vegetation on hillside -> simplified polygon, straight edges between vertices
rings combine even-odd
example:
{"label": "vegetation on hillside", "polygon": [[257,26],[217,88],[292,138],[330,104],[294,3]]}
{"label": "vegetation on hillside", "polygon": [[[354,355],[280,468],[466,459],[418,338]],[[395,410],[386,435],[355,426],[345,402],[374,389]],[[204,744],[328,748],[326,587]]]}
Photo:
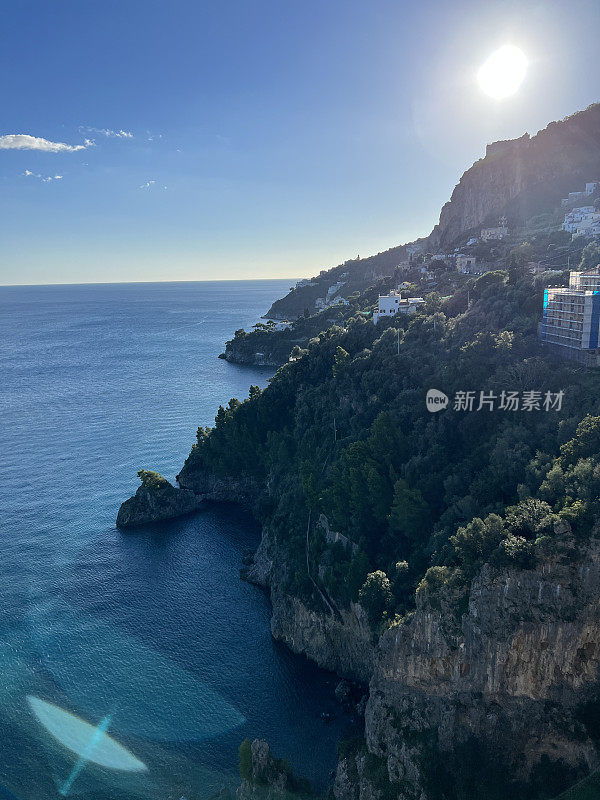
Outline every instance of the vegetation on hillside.
{"label": "vegetation on hillside", "polygon": [[[446,581],[464,587],[483,561],[527,568],[562,544],[556,533],[567,520],[578,539],[587,537],[596,518],[600,479],[599,375],[562,362],[551,362],[541,350],[536,334],[545,276],[530,277],[519,258],[511,258],[506,269],[481,276],[446,300],[432,293],[418,315],[379,321],[377,327],[358,312],[310,340],[301,355],[280,369],[263,392],[253,386],[246,401],[233,400],[219,409],[213,429],[201,428],[184,470],[253,479],[257,488],[257,512],[286,554],[287,590],[318,606],[323,601],[312,580],[319,575],[319,587],[339,608],[361,599],[375,628],[411,610],[417,587],[433,589]],[[538,408],[514,411],[497,408],[504,392],[538,392]],[[346,536],[350,544],[328,543],[317,525],[310,528],[307,571],[306,528],[321,512],[327,516],[330,528]],[[426,410],[425,395],[429,388],[440,389],[452,400],[449,408],[435,415]],[[453,400],[458,392],[475,392],[473,411],[453,410]],[[556,397],[563,390],[562,407],[544,409],[546,394]],[[479,407],[480,392],[496,398],[496,408]]]}

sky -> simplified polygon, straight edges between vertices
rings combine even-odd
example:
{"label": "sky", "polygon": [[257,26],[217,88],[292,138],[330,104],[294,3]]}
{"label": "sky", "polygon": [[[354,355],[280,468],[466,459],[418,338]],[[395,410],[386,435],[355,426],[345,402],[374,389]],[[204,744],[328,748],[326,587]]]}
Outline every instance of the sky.
{"label": "sky", "polygon": [[[23,284],[309,277],[358,254],[365,256],[428,234],[463,171],[484,154],[487,142],[534,132],[600,99],[595,63],[600,16],[598,0],[406,2],[402,0],[75,0],[13,0],[3,8],[0,27],[0,284]],[[530,63],[519,92],[499,102],[483,93],[475,76],[488,55],[507,43],[520,47]]]}

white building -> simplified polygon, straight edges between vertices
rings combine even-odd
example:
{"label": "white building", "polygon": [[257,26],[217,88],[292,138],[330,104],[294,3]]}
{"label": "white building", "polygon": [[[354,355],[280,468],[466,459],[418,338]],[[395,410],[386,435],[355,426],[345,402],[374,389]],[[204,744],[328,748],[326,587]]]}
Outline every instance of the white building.
{"label": "white building", "polygon": [[576,236],[594,237],[600,235],[600,213],[595,213],[580,222],[577,226],[575,233]]}
{"label": "white building", "polygon": [[565,230],[571,233],[575,233],[578,224],[588,218],[590,214],[595,214],[595,210],[594,206],[582,206],[573,209],[568,213],[566,215],[562,227]]}
{"label": "white building", "polygon": [[421,297],[403,298],[400,292],[391,290],[390,294],[383,296],[379,296],[378,303],[378,308],[373,315],[373,320],[376,325],[380,317],[389,317],[394,316],[398,313],[403,313],[408,314],[413,313],[426,301]]}
{"label": "white building", "polygon": [[569,233],[578,235],[579,228],[583,235],[586,228],[593,227],[600,219],[600,212],[597,212],[594,206],[583,206],[572,209],[572,211],[565,215],[565,219],[563,223],[562,228]]}
{"label": "white building", "polygon": [[334,284],[330,285],[327,291],[325,300],[327,304],[338,292],[345,284],[347,282],[343,280],[339,280]]}
{"label": "white building", "polygon": [[562,199],[560,204],[564,207],[568,206],[594,194],[598,190],[600,189],[600,181],[589,181],[586,182],[584,191],[572,192],[569,193],[568,197]]}
{"label": "white building", "polygon": [[298,281],[297,282],[295,286],[296,289],[302,288],[308,286],[312,286],[316,284],[311,280],[307,279],[302,279]]}
{"label": "white building", "polygon": [[500,240],[508,235],[508,228],[504,226],[499,226],[492,228],[486,228],[481,230],[481,237],[482,241]]}

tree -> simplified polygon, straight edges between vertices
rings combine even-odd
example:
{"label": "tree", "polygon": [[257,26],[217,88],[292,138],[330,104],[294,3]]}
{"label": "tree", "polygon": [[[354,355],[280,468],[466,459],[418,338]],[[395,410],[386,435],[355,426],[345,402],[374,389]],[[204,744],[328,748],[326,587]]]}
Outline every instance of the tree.
{"label": "tree", "polygon": [[368,574],[365,582],[359,592],[359,602],[368,614],[370,623],[375,626],[381,619],[383,614],[390,606],[392,602],[392,596],[391,583],[383,570],[378,570]]}
{"label": "tree", "polygon": [[560,451],[560,459],[561,466],[573,465],[579,458],[595,455],[600,452],[600,416],[594,416],[588,415],[577,425],[576,436],[561,446]]}
{"label": "tree", "polygon": [[506,533],[502,518],[495,514],[489,514],[484,521],[477,517],[463,527],[459,527],[456,533],[449,538],[456,557],[461,566],[468,571],[472,568],[476,567],[492,553],[499,545]]}
{"label": "tree", "polygon": [[489,271],[477,278],[473,284],[472,290],[472,294],[475,299],[480,298],[485,290],[490,286],[501,284],[502,285],[506,282],[507,274],[504,270],[495,270],[493,271]]}
{"label": "tree", "polygon": [[342,374],[349,359],[349,353],[345,349],[340,346],[337,346],[334,356],[334,363],[332,368],[333,376],[337,379]]}
{"label": "tree", "polygon": [[394,597],[399,604],[404,607],[409,603],[411,594],[415,590],[412,582],[408,562],[403,560],[396,563],[394,568],[392,589]]}
{"label": "tree", "polygon": [[389,516],[389,529],[396,537],[400,537],[411,549],[421,538],[429,516],[429,509],[419,490],[410,488],[405,479],[398,479],[394,485],[394,491],[393,500]]}
{"label": "tree", "polygon": [[589,242],[583,249],[580,263],[578,269],[581,271],[586,271],[594,268],[600,265],[600,245],[596,242]]}
{"label": "tree", "polygon": [[516,284],[527,272],[527,263],[532,260],[532,246],[528,243],[524,243],[510,251],[507,261],[507,264],[510,284]]}
{"label": "tree", "polygon": [[165,487],[168,485],[168,481],[156,471],[144,470],[139,470],[137,474],[140,479],[142,484],[146,489],[157,490]]}

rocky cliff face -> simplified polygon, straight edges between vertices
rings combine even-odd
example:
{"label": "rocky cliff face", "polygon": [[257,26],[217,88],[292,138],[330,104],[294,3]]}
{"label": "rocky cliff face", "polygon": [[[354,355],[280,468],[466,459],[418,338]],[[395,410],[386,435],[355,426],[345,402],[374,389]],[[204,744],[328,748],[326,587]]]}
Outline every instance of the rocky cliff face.
{"label": "rocky cliff face", "polygon": [[273,637],[282,641],[295,652],[304,654],[320,666],[335,672],[341,676],[368,682],[371,676],[375,650],[373,637],[364,610],[354,603],[349,611],[342,610],[339,615],[309,609],[297,598],[287,595],[275,586],[271,591],[273,610],[271,621],[271,629]]}
{"label": "rocky cliff face", "polygon": [[521,222],[537,213],[554,208],[567,192],[583,189],[585,181],[594,180],[600,173],[600,103],[563,121],[552,123],[532,138],[527,134],[515,140],[488,145],[486,155],[463,174],[450,199],[442,209],[439,222],[429,238],[428,244],[431,249],[442,248],[453,243],[467,232],[473,231],[487,223],[495,223],[501,214],[506,213],[512,223]]}
{"label": "rocky cliff face", "polygon": [[285,643],[292,651],[305,655],[320,666],[335,672],[341,676],[367,683],[370,679],[374,662],[375,642],[364,610],[354,603],[349,611],[329,608],[324,602],[320,609],[310,608],[300,599],[287,593],[284,589],[288,566],[283,555],[268,531],[264,531],[260,545],[251,564],[245,571],[245,578],[269,590],[272,604],[271,630],[273,637]]}
{"label": "rocky cliff face", "polygon": [[256,495],[256,488],[251,479],[241,480],[230,478],[221,478],[205,471],[186,464],[176,477],[180,487],[193,493],[199,501],[229,502],[238,503],[248,508],[252,509]]}
{"label": "rocky cliff face", "polygon": [[[336,800],[366,800],[378,792],[372,769],[365,769],[369,757],[385,767],[385,780],[401,800],[435,800],[442,797],[462,797],[459,788],[469,780],[480,780],[483,797],[486,783],[514,787],[515,796],[533,797],[537,780],[547,788],[554,781],[557,793],[577,777],[599,767],[599,742],[585,725],[581,709],[597,697],[600,678],[600,541],[595,541],[570,563],[548,562],[531,571],[498,571],[486,566],[472,584],[467,612],[459,617],[444,598],[419,594],[416,613],[410,622],[390,628],[379,641],[365,718],[366,749],[341,760],[335,784]],[[442,783],[456,787],[453,794],[441,794]]]}

